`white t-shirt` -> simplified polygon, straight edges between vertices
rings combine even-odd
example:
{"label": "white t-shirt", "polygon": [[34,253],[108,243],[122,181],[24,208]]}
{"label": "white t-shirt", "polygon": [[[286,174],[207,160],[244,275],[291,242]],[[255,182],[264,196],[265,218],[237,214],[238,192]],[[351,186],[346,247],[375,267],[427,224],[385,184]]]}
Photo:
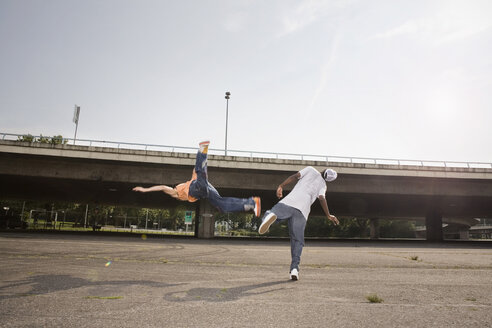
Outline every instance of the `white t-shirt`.
{"label": "white t-shirt", "polygon": [[309,215],[312,203],[320,196],[324,196],[326,192],[326,183],[321,174],[317,170],[310,166],[308,166],[300,171],[301,177],[291,192],[283,199],[279,202],[286,205],[299,209],[307,220]]}

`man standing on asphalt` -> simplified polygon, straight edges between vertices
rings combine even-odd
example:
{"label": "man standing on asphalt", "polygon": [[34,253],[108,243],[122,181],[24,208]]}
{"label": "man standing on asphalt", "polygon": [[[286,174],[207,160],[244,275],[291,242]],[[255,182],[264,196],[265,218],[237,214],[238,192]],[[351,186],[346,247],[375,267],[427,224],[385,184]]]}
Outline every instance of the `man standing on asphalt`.
{"label": "man standing on asphalt", "polygon": [[321,173],[309,165],[295,174],[289,177],[279,185],[276,192],[279,199],[283,197],[283,187],[297,181],[293,189],[285,198],[280,201],[270,210],[266,212],[262,219],[262,223],[259,228],[259,233],[264,234],[275,221],[288,220],[289,233],[291,244],[291,255],[292,259],[290,269],[290,278],[293,280],[299,280],[299,269],[300,259],[304,243],[304,232],[311,206],[315,199],[318,198],[325,214],[328,219],[332,221],[336,226],[340,223],[335,216],[330,214],[325,197],[326,189],[326,182],[334,181],[337,177],[337,172],[331,169],[326,169]]}

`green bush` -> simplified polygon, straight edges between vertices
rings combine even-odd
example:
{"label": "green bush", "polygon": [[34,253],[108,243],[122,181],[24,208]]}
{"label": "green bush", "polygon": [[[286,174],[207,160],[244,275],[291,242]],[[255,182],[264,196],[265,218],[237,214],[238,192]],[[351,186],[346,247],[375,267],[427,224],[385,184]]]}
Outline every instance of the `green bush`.
{"label": "green bush", "polygon": [[18,136],[18,141],[24,142],[28,142],[32,143],[34,142],[54,145],[67,144],[69,140],[65,140],[62,135],[58,135],[51,137],[47,137],[40,135],[40,137],[36,138],[33,135],[29,134],[25,134],[27,135]]}
{"label": "green bush", "polygon": [[23,135],[18,137],[18,141],[25,142],[33,142],[35,141],[33,136],[30,134],[26,134],[28,135]]}
{"label": "green bush", "polygon": [[35,142],[43,143],[45,144],[49,144],[50,142],[50,138],[48,137],[43,137],[41,134],[40,137],[35,140]]}
{"label": "green bush", "polygon": [[53,136],[50,141],[51,144],[54,145],[67,144],[68,142],[68,140],[64,140],[63,136],[61,135],[56,135],[58,136]]}

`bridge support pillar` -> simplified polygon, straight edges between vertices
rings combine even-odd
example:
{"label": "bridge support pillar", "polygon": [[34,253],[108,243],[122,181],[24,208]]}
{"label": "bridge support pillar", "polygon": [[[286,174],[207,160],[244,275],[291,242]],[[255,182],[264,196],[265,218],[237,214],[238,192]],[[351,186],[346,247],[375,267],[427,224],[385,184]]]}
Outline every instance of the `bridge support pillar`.
{"label": "bridge support pillar", "polygon": [[204,199],[199,200],[198,211],[199,216],[198,220],[198,227],[196,230],[196,234],[197,238],[204,239],[209,239],[214,237],[215,225],[214,215],[214,211],[210,204]]}
{"label": "bridge support pillar", "polygon": [[463,229],[465,230],[460,230],[459,232],[460,236],[460,240],[469,240],[469,229]]}
{"label": "bridge support pillar", "polygon": [[370,221],[370,239],[379,239],[380,235],[379,223],[379,219],[375,218],[371,218]]}
{"label": "bridge support pillar", "polygon": [[438,242],[443,240],[442,217],[441,213],[439,211],[435,210],[431,210],[427,213],[426,218],[426,239],[429,241],[434,242]]}

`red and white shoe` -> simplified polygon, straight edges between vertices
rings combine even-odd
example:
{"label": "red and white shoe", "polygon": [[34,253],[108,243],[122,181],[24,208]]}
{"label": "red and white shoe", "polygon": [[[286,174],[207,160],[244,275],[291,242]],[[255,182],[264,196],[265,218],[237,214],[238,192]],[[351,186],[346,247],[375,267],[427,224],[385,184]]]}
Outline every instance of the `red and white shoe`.
{"label": "red and white shoe", "polygon": [[261,201],[260,197],[253,197],[254,203],[255,201],[254,213],[256,217],[259,217],[261,213]]}
{"label": "red and white shoe", "polygon": [[210,141],[204,141],[199,143],[199,149],[201,153],[205,153],[206,154],[208,152],[208,148],[210,143]]}

